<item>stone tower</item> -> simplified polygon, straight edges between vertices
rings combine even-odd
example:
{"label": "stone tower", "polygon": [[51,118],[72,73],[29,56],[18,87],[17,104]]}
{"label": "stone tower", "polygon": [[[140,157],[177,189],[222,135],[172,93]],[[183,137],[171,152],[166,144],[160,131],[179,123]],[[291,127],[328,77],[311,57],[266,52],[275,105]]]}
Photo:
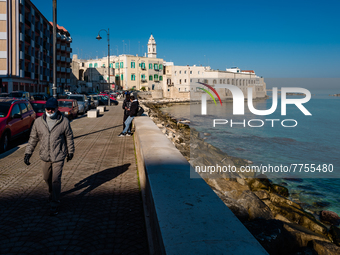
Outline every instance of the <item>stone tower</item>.
{"label": "stone tower", "polygon": [[155,40],[152,34],[151,35],[148,42],[148,57],[151,58],[155,58],[157,57],[156,44]]}

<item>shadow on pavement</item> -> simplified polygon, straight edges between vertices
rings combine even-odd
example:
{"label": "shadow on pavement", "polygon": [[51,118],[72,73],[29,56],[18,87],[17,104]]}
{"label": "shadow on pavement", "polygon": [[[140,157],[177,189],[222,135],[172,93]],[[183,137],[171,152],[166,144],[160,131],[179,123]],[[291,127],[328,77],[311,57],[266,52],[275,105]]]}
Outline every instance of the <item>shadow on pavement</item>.
{"label": "shadow on pavement", "polygon": [[116,167],[106,169],[100,172],[93,174],[77,183],[73,189],[63,192],[62,192],[61,196],[65,196],[69,194],[85,188],[86,189],[76,196],[83,196],[95,189],[104,183],[110,181],[118,176],[128,170],[131,164],[124,164],[124,165]]}
{"label": "shadow on pavement", "polygon": [[89,133],[83,134],[85,135],[80,135],[73,138],[75,139],[85,136],[93,134],[107,130],[118,127],[123,126],[121,125],[123,124],[119,125],[103,129],[99,130]]}

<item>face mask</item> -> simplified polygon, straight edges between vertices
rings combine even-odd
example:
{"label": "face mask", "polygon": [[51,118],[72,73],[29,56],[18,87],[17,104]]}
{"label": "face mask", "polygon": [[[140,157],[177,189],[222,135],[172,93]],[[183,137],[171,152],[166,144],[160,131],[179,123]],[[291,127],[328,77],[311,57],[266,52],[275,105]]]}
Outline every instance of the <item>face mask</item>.
{"label": "face mask", "polygon": [[51,118],[55,117],[57,112],[55,112],[52,114],[50,114],[46,112],[46,115],[50,118]]}

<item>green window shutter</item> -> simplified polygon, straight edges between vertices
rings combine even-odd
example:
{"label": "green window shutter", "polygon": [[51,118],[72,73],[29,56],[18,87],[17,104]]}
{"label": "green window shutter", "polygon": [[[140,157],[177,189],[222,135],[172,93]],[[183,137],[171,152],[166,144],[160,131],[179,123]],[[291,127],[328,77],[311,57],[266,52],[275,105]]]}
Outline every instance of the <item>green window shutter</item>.
{"label": "green window shutter", "polygon": [[135,68],[135,62],[131,62],[131,68]]}
{"label": "green window shutter", "polygon": [[99,66],[98,65],[96,62],[94,65],[95,68]]}
{"label": "green window shutter", "polygon": [[143,63],[145,62],[141,63],[141,68],[144,69],[145,69],[145,63]]}
{"label": "green window shutter", "polygon": [[154,76],[155,81],[156,80],[158,80],[158,75],[156,73]]}
{"label": "green window shutter", "polygon": [[159,66],[160,71],[161,70],[163,69],[163,65],[161,63]]}
{"label": "green window shutter", "polygon": [[120,62],[120,68],[123,68],[123,62]]}
{"label": "green window shutter", "polygon": [[89,65],[89,66],[91,69],[93,65],[92,64],[91,62]]}
{"label": "green window shutter", "polygon": [[121,74],[121,80],[123,80],[123,74]]}
{"label": "green window shutter", "polygon": [[152,81],[153,79],[152,75],[149,75],[149,80]]}
{"label": "green window shutter", "polygon": [[158,64],[154,64],[154,69],[157,70],[158,70]]}
{"label": "green window shutter", "polygon": [[163,79],[162,75],[161,77],[160,75],[159,80],[162,81]]}
{"label": "green window shutter", "polygon": [[152,63],[149,64],[149,69],[152,69]]}
{"label": "green window shutter", "polygon": [[115,63],[115,68],[118,69],[119,67],[119,63],[117,63],[119,62]]}
{"label": "green window shutter", "polygon": [[134,81],[135,81],[135,75],[133,73],[131,76],[131,80]]}

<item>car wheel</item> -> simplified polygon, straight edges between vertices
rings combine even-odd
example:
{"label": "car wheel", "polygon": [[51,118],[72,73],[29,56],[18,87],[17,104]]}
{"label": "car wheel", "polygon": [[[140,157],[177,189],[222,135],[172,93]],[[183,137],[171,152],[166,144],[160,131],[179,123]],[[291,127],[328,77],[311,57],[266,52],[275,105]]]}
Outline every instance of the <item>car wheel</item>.
{"label": "car wheel", "polygon": [[0,152],[4,152],[8,149],[10,137],[8,132],[5,132],[2,138],[1,137],[0,146]]}

